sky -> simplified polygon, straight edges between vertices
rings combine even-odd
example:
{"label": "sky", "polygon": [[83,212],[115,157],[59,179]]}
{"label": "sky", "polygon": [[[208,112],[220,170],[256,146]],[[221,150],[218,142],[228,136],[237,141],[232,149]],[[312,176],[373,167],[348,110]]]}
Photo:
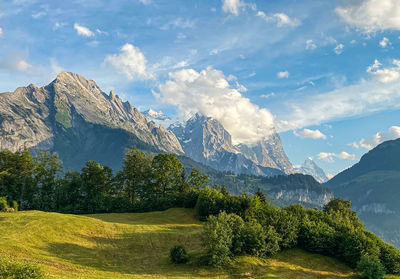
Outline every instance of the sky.
{"label": "sky", "polygon": [[150,108],[164,113],[176,121],[183,121],[197,112],[217,118],[231,134],[234,143],[253,144],[276,131],[280,133],[285,151],[295,166],[310,157],[331,176],[356,163],[362,155],[383,141],[400,137],[400,4],[398,0],[283,0],[279,1],[233,0],[72,0],[68,1],[12,0],[0,0],[0,92],[14,91],[18,87],[33,83],[39,86],[46,85],[62,70],[78,73],[89,79],[95,80],[105,93],[112,90],[124,100],[130,102],[142,111]]}

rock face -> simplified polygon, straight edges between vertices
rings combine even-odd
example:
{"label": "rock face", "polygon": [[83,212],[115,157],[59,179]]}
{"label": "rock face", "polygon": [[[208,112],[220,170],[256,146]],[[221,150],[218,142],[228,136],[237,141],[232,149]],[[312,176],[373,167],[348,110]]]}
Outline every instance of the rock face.
{"label": "rock face", "polygon": [[[124,150],[131,145],[136,145],[141,148],[181,154],[183,151],[178,140],[173,133],[151,121],[128,102],[124,102],[112,92],[108,95],[104,94],[94,81],[90,81],[79,75],[73,73],[63,72],[52,82],[46,86],[39,88],[34,85],[19,88],[13,93],[8,92],[0,94],[0,148],[15,151],[25,147],[33,149],[47,150],[57,152],[67,165],[72,168],[78,167],[70,164],[80,163],[98,149],[96,157],[101,162],[115,165],[116,161],[121,161]],[[73,160],[70,160],[74,151],[78,152]]]}
{"label": "rock face", "polygon": [[268,140],[258,143],[252,147],[243,145],[235,147],[232,143],[231,136],[218,120],[198,114],[196,114],[183,125],[177,124],[171,125],[169,128],[177,137],[186,155],[194,160],[222,171],[230,171],[237,174],[241,173],[245,174],[264,175],[268,176],[286,173],[292,173],[293,169],[286,155],[283,150],[279,136],[276,134]]}
{"label": "rock face", "polygon": [[310,175],[314,177],[318,182],[323,183],[329,180],[328,179],[328,178],[323,170],[316,164],[312,158],[309,158],[305,160],[305,161],[301,166],[297,167],[295,167],[295,171],[298,173]]}

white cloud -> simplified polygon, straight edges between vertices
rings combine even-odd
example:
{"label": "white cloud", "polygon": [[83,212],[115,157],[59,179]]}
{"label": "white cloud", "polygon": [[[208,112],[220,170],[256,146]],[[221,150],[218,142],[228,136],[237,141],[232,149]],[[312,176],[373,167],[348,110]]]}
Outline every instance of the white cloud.
{"label": "white cloud", "polygon": [[230,13],[237,16],[241,7],[245,6],[245,4],[243,1],[239,0],[222,0],[222,10],[227,13]]}
{"label": "white cloud", "polygon": [[336,158],[344,160],[356,160],[357,158],[355,154],[350,154],[344,151],[340,153],[338,153],[320,152],[318,155],[318,159],[321,160],[328,162],[334,162]]}
{"label": "white cloud", "polygon": [[120,48],[120,54],[107,55],[104,61],[104,64],[113,66],[119,74],[126,76],[129,80],[138,79],[145,80],[155,78],[152,74],[148,72],[147,67],[147,61],[144,55],[140,49],[131,44],[127,43]]}
{"label": "white cloud", "polygon": [[379,42],[379,44],[382,48],[386,48],[387,46],[391,44],[389,39],[385,37]]}
{"label": "white cloud", "polygon": [[300,21],[298,19],[289,17],[289,16],[283,13],[277,13],[270,15],[268,15],[262,11],[258,11],[256,15],[261,18],[267,22],[272,22],[276,24],[278,28],[279,27],[289,26],[292,27],[296,27],[300,25]]}
{"label": "white cloud", "polygon": [[267,99],[271,97],[274,97],[275,95],[275,93],[273,92],[266,94],[261,94],[260,97],[263,98]]}
{"label": "white cloud", "polygon": [[400,30],[400,6],[397,0],[340,0],[336,12],[343,21],[352,26],[368,33],[385,30]]}
{"label": "white cloud", "polygon": [[63,27],[67,25],[66,23],[62,22],[56,22],[53,26],[53,30],[56,30]]}
{"label": "white cloud", "polygon": [[277,73],[277,77],[281,79],[284,78],[289,78],[290,73],[287,71],[282,71]]}
{"label": "white cloud", "polygon": [[22,52],[14,52],[7,56],[3,59],[0,62],[0,68],[4,69],[11,72],[19,71],[20,72],[27,72],[32,66],[28,61],[28,53],[29,52],[26,51]]}
{"label": "white cloud", "polygon": [[167,30],[171,28],[175,28],[174,29],[178,28],[183,29],[194,28],[195,26],[195,21],[193,21],[189,19],[184,19],[180,17],[177,18],[172,20],[165,24],[160,27],[161,30]]}
{"label": "white cloud", "polygon": [[362,139],[358,142],[354,142],[350,144],[352,147],[357,148],[361,148],[361,147],[369,150],[372,149],[381,143],[385,141],[392,140],[400,138],[400,127],[398,126],[393,126],[388,129],[388,131],[379,132],[374,135],[371,137],[366,139]]}
{"label": "white cloud", "polygon": [[78,24],[79,23],[75,23],[74,25],[74,29],[76,30],[78,35],[82,36],[91,37],[95,36],[95,34],[88,28]]}
{"label": "white cloud", "polygon": [[139,0],[139,2],[145,5],[148,5],[152,3],[152,0]]}
{"label": "white cloud", "polygon": [[343,44],[339,44],[334,48],[334,52],[338,55],[339,55],[343,52],[344,46]]}
{"label": "white cloud", "polygon": [[373,79],[378,81],[382,83],[389,83],[395,81],[397,81],[400,77],[400,60],[392,59],[392,64],[396,66],[394,67],[379,69],[383,65],[376,59],[375,58],[374,64],[368,67],[366,71],[371,75]]}
{"label": "white cloud", "polygon": [[189,66],[189,65],[188,61],[184,60],[182,61],[181,61],[174,65],[172,68],[173,69],[183,68]]}
{"label": "white cloud", "polygon": [[306,50],[313,50],[317,48],[317,45],[312,41],[314,40],[309,39],[311,40],[307,40],[306,43]]}
{"label": "white cloud", "polygon": [[281,109],[276,114],[276,123],[277,129],[281,132],[326,123],[331,121],[342,120],[350,117],[361,116],[390,109],[400,109],[400,60],[393,60],[393,64],[397,67],[386,69],[379,69],[380,63],[376,60],[374,64],[367,69],[373,78],[369,80],[362,80],[359,82],[351,85],[341,86],[331,91],[310,96],[293,97],[285,102]]}
{"label": "white cloud", "polygon": [[36,19],[40,19],[39,18],[46,15],[47,13],[45,11],[41,11],[39,12],[38,12],[34,14],[32,14],[32,18]]}
{"label": "white cloud", "polygon": [[298,137],[306,138],[319,139],[326,139],[327,137],[326,135],[321,132],[321,131],[317,129],[315,130],[308,129],[304,129],[301,131],[293,131],[294,135]]}
{"label": "white cloud", "polygon": [[0,26],[0,38],[3,37],[3,30]]}
{"label": "white cloud", "polygon": [[185,69],[170,73],[170,79],[159,86],[159,92],[154,92],[154,94],[161,102],[177,106],[180,119],[185,120],[197,112],[214,118],[220,121],[232,136],[232,139],[235,144],[241,143],[250,144],[254,143],[270,135],[274,128],[274,119],[272,115],[269,111],[254,104],[240,93],[246,89],[238,83],[235,77],[231,76],[226,77],[222,71],[217,70],[210,68],[198,72],[192,69]]}

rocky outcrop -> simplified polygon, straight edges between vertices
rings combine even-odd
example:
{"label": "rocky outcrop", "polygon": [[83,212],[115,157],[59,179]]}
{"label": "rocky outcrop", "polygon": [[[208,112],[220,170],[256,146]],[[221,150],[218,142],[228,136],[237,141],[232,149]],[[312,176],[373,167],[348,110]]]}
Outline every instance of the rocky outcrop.
{"label": "rocky outcrop", "polygon": [[[13,93],[8,92],[0,94],[0,148],[15,151],[25,147],[34,149],[47,150],[59,153],[58,148],[68,142],[75,146],[82,146],[85,142],[98,145],[111,146],[120,141],[121,137],[127,140],[124,145],[133,144],[165,152],[183,154],[183,150],[174,134],[163,127],[152,122],[128,102],[124,102],[112,91],[108,96],[100,89],[94,81],[88,80],[78,74],[63,72],[47,86],[39,88],[34,85],[19,88]],[[100,130],[108,132],[103,134],[99,133]]]}
{"label": "rocky outcrop", "polygon": [[213,118],[198,114],[196,114],[184,124],[175,124],[168,127],[177,137],[186,155],[194,160],[223,171],[230,171],[239,174],[239,173],[270,176],[287,173],[288,174],[293,173],[293,169],[291,164],[284,151],[279,137],[276,133],[269,138],[260,142],[253,146],[241,145],[233,146],[231,136],[219,121]]}

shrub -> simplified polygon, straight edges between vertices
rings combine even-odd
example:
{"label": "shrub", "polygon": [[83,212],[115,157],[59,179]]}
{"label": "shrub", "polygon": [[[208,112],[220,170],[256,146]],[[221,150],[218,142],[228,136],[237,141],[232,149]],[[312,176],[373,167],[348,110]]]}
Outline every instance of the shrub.
{"label": "shrub", "polygon": [[8,207],[7,200],[5,197],[0,197],[0,212],[6,212]]}
{"label": "shrub", "polygon": [[246,222],[241,232],[241,238],[243,241],[244,245],[243,249],[246,254],[259,256],[263,256],[267,251],[266,240],[267,237],[262,226],[258,223],[253,220],[252,221]]}
{"label": "shrub", "polygon": [[44,278],[44,274],[42,270],[37,266],[32,264],[14,262],[8,259],[4,258],[0,258],[0,278],[19,279],[42,279]]}
{"label": "shrub", "polygon": [[373,256],[366,255],[361,257],[360,261],[358,263],[357,268],[356,270],[358,274],[357,277],[361,279],[383,279],[385,274],[384,269],[384,268],[377,257]]}
{"label": "shrub", "polygon": [[181,245],[176,245],[170,249],[170,258],[173,263],[178,264],[182,264],[187,263],[189,258],[184,247]]}
{"label": "shrub", "polygon": [[204,225],[203,238],[203,244],[206,249],[207,253],[206,257],[208,264],[214,266],[221,265],[225,264],[229,262],[232,255],[231,250],[232,246],[233,234],[231,226],[229,220],[229,215],[223,212],[216,216],[210,216],[208,222]]}

